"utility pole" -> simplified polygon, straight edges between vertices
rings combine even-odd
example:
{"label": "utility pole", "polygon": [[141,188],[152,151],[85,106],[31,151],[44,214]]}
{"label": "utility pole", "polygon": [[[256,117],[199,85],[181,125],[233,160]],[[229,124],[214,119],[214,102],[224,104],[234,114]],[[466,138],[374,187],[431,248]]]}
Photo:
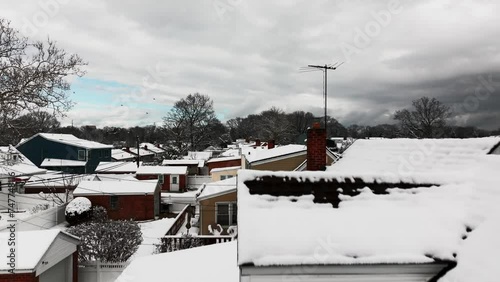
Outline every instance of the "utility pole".
{"label": "utility pole", "polygon": [[137,166],[139,169],[140,161],[140,151],[139,140],[139,136],[136,136],[136,140],[137,154]]}
{"label": "utility pole", "polygon": [[335,70],[343,64],[345,62],[343,62],[339,64],[338,63],[327,65],[326,63],[324,66],[318,65],[309,65],[300,69],[302,72],[306,72],[320,70],[324,72],[324,91],[323,95],[324,99],[324,124],[326,134],[327,132],[327,84],[328,70]]}

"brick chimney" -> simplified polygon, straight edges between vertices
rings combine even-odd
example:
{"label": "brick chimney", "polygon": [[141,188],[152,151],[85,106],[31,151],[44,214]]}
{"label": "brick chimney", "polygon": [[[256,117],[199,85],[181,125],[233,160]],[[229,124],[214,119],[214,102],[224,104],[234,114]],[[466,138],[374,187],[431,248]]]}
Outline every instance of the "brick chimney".
{"label": "brick chimney", "polygon": [[268,149],[273,149],[275,146],[275,140],[269,140],[268,143]]}
{"label": "brick chimney", "polygon": [[261,142],[260,139],[256,139],[255,142],[255,146],[257,147],[261,146]]}
{"label": "brick chimney", "polygon": [[307,170],[314,171],[325,170],[326,164],[326,130],[320,126],[320,123],[314,123],[312,127],[308,129],[307,134]]}

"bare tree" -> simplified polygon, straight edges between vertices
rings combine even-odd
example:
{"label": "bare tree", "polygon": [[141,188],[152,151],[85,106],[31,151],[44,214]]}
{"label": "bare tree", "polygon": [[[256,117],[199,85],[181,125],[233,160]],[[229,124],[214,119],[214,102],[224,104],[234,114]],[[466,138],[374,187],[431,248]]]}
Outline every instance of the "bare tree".
{"label": "bare tree", "polygon": [[175,140],[176,143],[180,150],[185,150],[187,146],[189,149],[194,151],[202,148],[204,144],[206,144],[211,134],[210,130],[215,123],[220,123],[215,114],[213,107],[213,102],[208,95],[204,95],[197,93],[193,94],[189,94],[187,97],[176,102],[170,112],[163,118],[165,128],[166,128],[171,139]]}
{"label": "bare tree", "polygon": [[77,54],[69,54],[64,50],[57,47],[55,42],[51,40],[33,42],[19,34],[19,32],[10,26],[10,22],[4,19],[0,19],[0,115],[3,126],[14,127],[10,122],[19,115],[43,108],[51,110],[60,115],[71,108],[73,104],[69,98],[70,84],[66,78],[73,75],[80,76],[84,75],[84,71],[80,68],[87,64]]}
{"label": "bare tree", "polygon": [[292,138],[292,126],[287,117],[284,111],[276,107],[271,107],[270,109],[265,111],[261,112],[259,121],[257,125],[260,138],[266,140],[274,140],[277,142],[284,144],[290,143],[290,139]]}
{"label": "bare tree", "polygon": [[399,121],[399,125],[403,134],[408,137],[419,138],[435,138],[442,137],[442,133],[446,125],[446,119],[450,117],[451,113],[450,108],[434,98],[423,97],[413,101],[412,104],[414,109],[412,110],[405,109],[396,111],[394,118],[395,120]]}

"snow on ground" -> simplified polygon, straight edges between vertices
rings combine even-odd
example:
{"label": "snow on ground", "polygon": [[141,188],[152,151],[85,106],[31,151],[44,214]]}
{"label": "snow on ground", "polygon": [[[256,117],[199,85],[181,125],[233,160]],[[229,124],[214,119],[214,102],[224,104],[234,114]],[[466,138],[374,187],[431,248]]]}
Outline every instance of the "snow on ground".
{"label": "snow on ground", "polygon": [[237,263],[236,241],[227,243],[223,243],[173,252],[154,255],[139,258],[131,262],[131,263],[118,278],[116,282],[168,281],[183,282],[203,281],[230,282],[239,281],[239,271]]}
{"label": "snow on ground", "polygon": [[153,254],[155,250],[154,244],[159,244],[159,238],[164,236],[166,232],[170,229],[175,220],[174,218],[163,218],[163,219],[152,221],[139,223],[143,237],[143,241],[136,252],[132,257],[131,260],[141,257]]}

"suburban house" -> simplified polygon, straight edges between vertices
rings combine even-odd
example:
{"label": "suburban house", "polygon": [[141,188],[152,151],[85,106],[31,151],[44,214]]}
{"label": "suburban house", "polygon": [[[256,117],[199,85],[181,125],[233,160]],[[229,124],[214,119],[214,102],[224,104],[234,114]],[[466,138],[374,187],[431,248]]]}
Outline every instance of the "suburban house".
{"label": "suburban house", "polygon": [[276,171],[280,170],[289,171],[293,171],[303,163],[307,158],[307,147],[303,145],[291,145],[273,147],[270,149],[258,147],[254,148],[249,147],[242,151],[242,169],[267,170]]}
{"label": "suburban house", "polygon": [[121,149],[112,149],[111,153],[112,161],[135,161],[136,159],[136,155],[132,154]]}
{"label": "suburban house", "polygon": [[200,229],[200,235],[211,235],[209,227],[217,228],[218,224],[223,229],[221,234],[227,234],[228,227],[237,225],[237,218],[238,220],[237,212],[236,177],[232,178],[229,178],[225,180],[209,183],[204,186],[197,198],[199,209],[200,219],[199,217]]}
{"label": "suburban house", "polygon": [[[316,171],[298,172],[277,172],[241,170],[238,175],[238,263],[240,267],[240,281],[281,281],[285,280],[304,281],[436,281],[450,273],[453,268],[460,265],[461,248],[469,243],[468,237],[474,236],[475,229],[493,214],[500,197],[497,187],[500,177],[497,172],[500,167],[499,147],[500,137],[467,139],[406,139],[358,140],[348,148],[341,160],[324,170],[319,162],[325,160],[324,155],[316,155]],[[472,240],[470,244],[477,244],[478,240]]]}
{"label": "suburban house", "polygon": [[135,181],[124,179],[125,180],[105,181],[81,181],[73,193],[74,197],[85,197],[89,199],[93,206],[103,206],[107,210],[109,219],[120,220],[126,220],[130,219],[139,220],[146,220],[153,219],[160,214],[160,187],[156,181]]}
{"label": "suburban house", "polygon": [[196,160],[184,159],[181,159],[177,160],[163,160],[162,163],[163,166],[187,166],[188,170],[188,175],[206,175],[205,162],[204,160]]}
{"label": "suburban house", "polygon": [[9,186],[9,181],[14,182],[17,190],[21,188],[23,183],[29,179],[33,175],[38,175],[47,173],[45,169],[40,169],[35,165],[13,146],[12,145],[8,146],[0,146],[0,192],[6,193]]}
{"label": "suburban house", "polygon": [[141,148],[137,149],[137,148],[126,147],[122,149],[128,153],[132,154],[135,156],[135,160],[139,155],[140,161],[147,162],[153,162],[155,159],[155,153]]}
{"label": "suburban house", "polygon": [[139,180],[147,180],[158,179],[161,191],[168,192],[185,192],[187,189],[187,174],[188,174],[186,166],[140,166],[136,173],[136,178]]}
{"label": "suburban house", "polygon": [[[117,162],[100,162],[95,171],[95,173],[100,174],[134,174],[136,173],[138,169],[137,162],[115,161]],[[142,162],[139,162],[139,167],[142,166]]]}
{"label": "suburban house", "polygon": [[242,168],[240,167],[242,166],[236,166],[232,167],[215,168],[210,171],[210,175],[211,175],[213,181],[214,181],[224,180],[228,178],[234,177],[237,175],[237,171]]}
{"label": "suburban house", "polygon": [[[16,233],[16,253],[11,253],[12,247],[6,244],[11,234],[7,232],[0,233],[0,252],[2,255],[0,258],[0,281],[47,282],[78,282],[78,252],[79,238],[56,229],[48,229],[50,230],[22,231]],[[10,254],[14,255],[14,268],[9,265],[11,261]],[[15,268],[14,273],[8,272]]]}
{"label": "suburban house", "polygon": [[158,160],[162,160],[166,152],[165,150],[151,143],[146,143],[140,143],[140,148],[150,152],[154,153],[154,158]]}
{"label": "suburban house", "polygon": [[[17,149],[27,157],[31,162],[40,167],[46,159],[52,159],[56,166],[52,168],[71,173],[93,173],[100,161],[111,161],[111,152],[112,146],[99,143],[78,138],[70,134],[59,134],[39,133],[27,139],[17,145]],[[84,166],[74,166],[74,164],[67,166],[63,166],[67,163],[59,160],[65,160],[83,162]],[[47,165],[49,162],[45,162]]]}
{"label": "suburban house", "polygon": [[238,156],[233,156],[221,157],[209,159],[206,163],[208,167],[209,172],[210,171],[215,168],[221,168],[228,167],[241,166],[241,162],[242,162],[241,158],[238,154]]}

